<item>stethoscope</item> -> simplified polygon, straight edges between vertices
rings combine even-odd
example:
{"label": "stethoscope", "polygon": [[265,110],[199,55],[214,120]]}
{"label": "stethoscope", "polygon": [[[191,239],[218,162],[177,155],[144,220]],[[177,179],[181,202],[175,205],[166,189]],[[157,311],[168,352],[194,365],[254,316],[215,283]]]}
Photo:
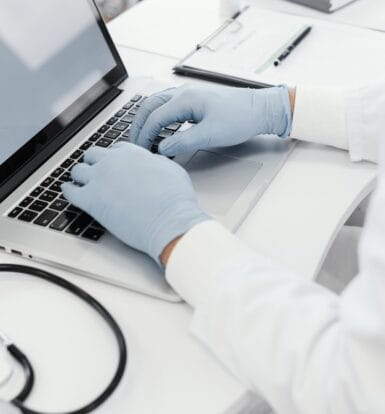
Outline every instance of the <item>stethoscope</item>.
{"label": "stethoscope", "polygon": [[[117,369],[112,379],[104,391],[96,398],[82,408],[66,413],[59,414],[84,414],[89,413],[94,410],[106,401],[113,393],[121,381],[126,367],[127,359],[127,348],[124,336],[118,324],[108,311],[94,298],[82,289],[62,278],[46,271],[34,267],[11,264],[0,264],[0,272],[8,272],[21,274],[25,274],[39,278],[54,284],[70,292],[85,302],[97,312],[105,321],[112,331],[116,339],[119,350],[119,359]],[[46,414],[28,408],[24,405],[33,388],[35,377],[34,370],[27,356],[4,334],[0,332],[0,342],[2,342],[11,356],[23,369],[25,377],[25,381],[22,390],[9,403],[15,411],[25,414]]]}

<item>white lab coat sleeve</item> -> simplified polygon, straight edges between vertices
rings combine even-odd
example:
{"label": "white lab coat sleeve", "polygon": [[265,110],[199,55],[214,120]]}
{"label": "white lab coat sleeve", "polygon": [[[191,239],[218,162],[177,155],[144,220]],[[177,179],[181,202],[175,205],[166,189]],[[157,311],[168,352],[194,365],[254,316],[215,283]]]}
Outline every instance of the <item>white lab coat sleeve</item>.
{"label": "white lab coat sleeve", "polygon": [[385,183],[375,198],[367,233],[361,249],[362,272],[340,297],[312,281],[308,281],[291,274],[251,251],[221,225],[213,221],[201,223],[188,232],[177,245],[167,266],[166,277],[170,284],[195,308],[191,331],[235,375],[248,387],[264,397],[278,414],[383,414],[385,410],[384,380],[385,376],[385,236],[385,217],[382,213],[385,202]]}
{"label": "white lab coat sleeve", "polygon": [[385,130],[384,104],[385,100],[385,80],[380,80],[363,86],[350,89],[298,86],[296,93],[296,99],[291,136],[300,140],[328,145],[349,150],[352,161],[368,160],[377,163],[378,146],[381,133]]}

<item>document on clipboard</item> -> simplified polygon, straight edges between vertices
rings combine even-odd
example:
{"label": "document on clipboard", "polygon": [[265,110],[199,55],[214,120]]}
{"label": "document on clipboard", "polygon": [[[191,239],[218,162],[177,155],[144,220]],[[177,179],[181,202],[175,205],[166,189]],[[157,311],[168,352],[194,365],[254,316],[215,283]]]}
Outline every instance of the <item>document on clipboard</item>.
{"label": "document on clipboard", "polygon": [[[209,37],[197,45],[196,49],[174,67],[174,72],[180,74],[228,84],[236,86],[261,87],[285,83],[293,85],[302,84],[310,84],[314,86],[348,86],[365,83],[369,80],[384,78],[385,69],[385,34],[375,31],[262,9],[250,5],[225,23]],[[274,62],[292,43],[307,26],[312,26],[312,31],[290,54],[281,65],[275,67]]]}

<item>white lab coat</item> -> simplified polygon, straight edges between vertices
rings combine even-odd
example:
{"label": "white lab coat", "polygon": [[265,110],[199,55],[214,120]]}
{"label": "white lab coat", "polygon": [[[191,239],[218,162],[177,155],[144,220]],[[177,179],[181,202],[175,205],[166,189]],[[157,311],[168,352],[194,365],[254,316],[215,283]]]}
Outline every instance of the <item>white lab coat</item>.
{"label": "white lab coat", "polygon": [[[166,272],[167,281],[195,308],[191,329],[194,335],[212,351],[245,385],[265,398],[278,414],[385,414],[385,167],[382,167],[381,177],[369,211],[369,216],[359,252],[360,273],[339,296],[314,282],[304,280],[277,266],[264,257],[250,250],[222,226],[214,221],[207,221],[196,226],[183,237],[172,254]],[[385,83],[345,91],[298,88],[293,130],[293,136],[306,140],[320,142],[348,149],[354,161],[366,159],[376,161],[379,153],[378,144],[385,132]],[[385,156],[385,145],[382,151]]]}

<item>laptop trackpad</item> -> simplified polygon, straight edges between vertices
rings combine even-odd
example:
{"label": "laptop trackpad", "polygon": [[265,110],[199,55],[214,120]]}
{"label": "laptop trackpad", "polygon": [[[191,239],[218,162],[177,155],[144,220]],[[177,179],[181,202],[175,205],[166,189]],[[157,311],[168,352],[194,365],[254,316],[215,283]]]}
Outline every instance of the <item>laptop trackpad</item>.
{"label": "laptop trackpad", "polygon": [[203,210],[213,215],[222,216],[230,209],[262,166],[262,163],[237,158],[213,152],[203,151],[198,151],[184,166],[188,172],[191,178],[196,191],[199,203]]}

